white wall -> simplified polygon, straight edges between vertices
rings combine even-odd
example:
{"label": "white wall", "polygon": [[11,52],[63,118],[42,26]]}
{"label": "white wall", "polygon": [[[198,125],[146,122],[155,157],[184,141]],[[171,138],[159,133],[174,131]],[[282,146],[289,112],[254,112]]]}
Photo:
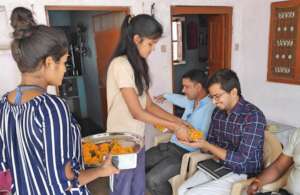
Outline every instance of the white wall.
{"label": "white wall", "polygon": [[[44,5],[82,5],[121,6],[131,6],[132,13],[136,14],[145,12],[150,14],[150,7],[152,2],[156,3],[155,16],[161,22],[164,27],[164,36],[157,45],[156,49],[151,55],[148,61],[150,65],[150,70],[152,77],[152,86],[149,92],[153,95],[157,95],[166,92],[172,92],[171,54],[171,46],[170,5],[177,5],[232,6],[234,9],[233,14],[232,67],[239,75],[241,80],[243,93],[246,98],[254,103],[261,108],[268,118],[300,127],[300,121],[297,114],[300,107],[300,87],[295,85],[279,84],[266,81],[267,68],[268,45],[270,5],[271,0],[245,0],[241,1],[235,0],[147,0],[144,1],[138,0],[119,0],[111,1],[105,0],[101,1],[97,0],[67,0],[63,1],[55,0],[35,0],[28,1],[22,0],[1,0],[1,4],[6,5],[9,12],[15,6],[25,6],[30,7],[30,4],[34,3],[34,9],[38,18],[38,22],[45,23],[46,19]],[[17,76],[16,73],[11,71],[6,72],[14,81]],[[167,49],[167,53],[161,53],[161,45],[165,45]],[[171,110],[171,105],[162,105],[167,109]],[[3,83],[1,82],[0,96],[2,92]],[[0,63],[2,64],[3,59],[0,55]],[[1,70],[0,77],[4,74]],[[14,63],[9,61],[5,63]]]}
{"label": "white wall", "polygon": [[18,69],[16,64],[13,59],[10,52],[8,51],[0,51],[0,93],[0,97],[10,90],[13,90],[20,81],[20,73]]}
{"label": "white wall", "polygon": [[242,28],[241,32],[242,36],[240,48],[241,56],[241,63],[237,65],[240,67],[238,72],[241,76],[242,82],[242,89],[246,98],[255,103],[258,107],[262,109],[266,116],[270,119],[300,127],[300,86],[289,84],[283,84],[267,81],[268,46],[269,38],[270,12],[270,8],[272,0],[256,1],[250,0],[243,0],[241,4],[243,14],[241,22]]}

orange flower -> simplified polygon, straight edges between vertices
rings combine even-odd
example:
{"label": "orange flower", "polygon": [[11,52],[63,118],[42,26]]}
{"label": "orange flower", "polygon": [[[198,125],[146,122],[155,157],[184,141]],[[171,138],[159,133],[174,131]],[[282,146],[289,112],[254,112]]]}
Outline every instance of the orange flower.
{"label": "orange flower", "polygon": [[165,127],[157,124],[155,125],[154,126],[154,127],[162,132],[166,129]]}
{"label": "orange flower", "polygon": [[134,148],[129,146],[130,147],[124,147],[116,140],[112,140],[111,143],[104,143],[98,144],[88,143],[83,143],[83,147],[82,145],[83,151],[83,157],[85,164],[99,164],[103,162],[104,156],[111,152],[112,155],[116,155],[123,154],[132,153],[134,152]]}
{"label": "orange flower", "polygon": [[85,163],[88,164],[97,164],[102,162],[102,159],[103,157],[101,153],[99,153],[99,149],[97,145],[92,143],[84,143],[82,149],[83,147],[83,158]]}
{"label": "orange flower", "polygon": [[203,138],[204,134],[203,136],[203,132],[191,127],[190,129],[189,127],[189,133],[188,131],[189,135],[189,136],[192,141],[196,141],[202,138]]}

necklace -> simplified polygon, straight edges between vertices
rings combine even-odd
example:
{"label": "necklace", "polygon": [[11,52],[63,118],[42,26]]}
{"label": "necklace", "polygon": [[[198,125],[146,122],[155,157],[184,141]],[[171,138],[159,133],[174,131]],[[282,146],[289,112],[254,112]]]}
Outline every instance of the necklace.
{"label": "necklace", "polygon": [[40,86],[36,85],[20,85],[16,88],[20,90],[20,91],[33,90],[34,90],[42,92],[46,92],[46,89]]}

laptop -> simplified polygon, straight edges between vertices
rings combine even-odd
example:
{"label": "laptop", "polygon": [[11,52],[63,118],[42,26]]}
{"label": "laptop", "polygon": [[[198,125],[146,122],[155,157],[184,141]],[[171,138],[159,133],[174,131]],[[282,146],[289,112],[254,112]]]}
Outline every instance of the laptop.
{"label": "laptop", "polygon": [[233,173],[230,168],[225,167],[223,164],[213,159],[209,159],[202,161],[198,162],[197,167],[199,170],[203,171],[209,175],[215,180],[220,178],[226,176],[233,174]]}

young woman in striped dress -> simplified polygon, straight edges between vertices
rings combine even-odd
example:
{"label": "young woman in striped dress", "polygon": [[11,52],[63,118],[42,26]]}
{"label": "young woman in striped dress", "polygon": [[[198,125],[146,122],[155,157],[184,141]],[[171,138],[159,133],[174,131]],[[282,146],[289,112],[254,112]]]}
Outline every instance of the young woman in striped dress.
{"label": "young woman in striped dress", "polygon": [[64,100],[54,95],[51,95],[46,92],[47,85],[53,85],[57,86],[61,84],[66,69],[65,65],[68,55],[68,46],[66,38],[63,33],[52,28],[42,25],[36,25],[32,17],[32,13],[26,8],[18,7],[13,10],[11,17],[11,23],[15,31],[13,32],[14,39],[11,46],[12,54],[21,72],[22,79],[20,85],[14,90],[4,95],[0,102],[0,171],[5,171],[10,170],[13,179],[12,192],[15,195],[33,195],[90,194],[85,184],[99,177],[107,176],[119,172],[112,164],[110,160],[105,161],[102,167],[86,170],[84,168],[81,152],[81,144],[80,127],[71,115],[68,107]]}

